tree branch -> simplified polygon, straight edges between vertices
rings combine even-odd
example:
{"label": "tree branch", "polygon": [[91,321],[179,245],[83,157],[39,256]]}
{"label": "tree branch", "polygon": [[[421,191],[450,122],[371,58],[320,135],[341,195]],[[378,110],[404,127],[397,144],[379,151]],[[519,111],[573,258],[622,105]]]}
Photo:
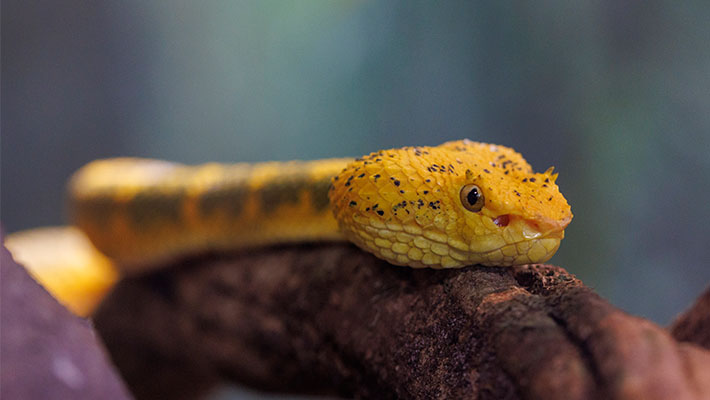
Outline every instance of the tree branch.
{"label": "tree branch", "polygon": [[678,340],[697,344],[707,349],[710,349],[710,286],[704,292],[696,301],[691,308],[679,316],[674,322],[671,327],[672,335]]}
{"label": "tree branch", "polygon": [[470,267],[458,270],[417,270],[392,266],[347,244],[285,246],[229,255],[214,255],[186,260],[149,276],[124,279],[96,313],[95,324],[127,381],[139,398],[160,395],[180,396],[186,386],[228,378],[268,390],[339,394],[348,397],[377,398],[505,398],[586,399],[590,398],[697,399],[710,397],[710,352],[691,344],[677,342],[663,329],[650,322],[619,311],[561,268],[545,265],[499,268]]}

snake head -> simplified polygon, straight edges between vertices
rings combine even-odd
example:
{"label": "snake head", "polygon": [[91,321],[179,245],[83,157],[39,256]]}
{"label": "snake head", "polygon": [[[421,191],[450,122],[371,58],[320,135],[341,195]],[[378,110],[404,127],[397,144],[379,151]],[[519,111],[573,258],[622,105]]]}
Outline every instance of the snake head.
{"label": "snake head", "polygon": [[434,147],[408,147],[377,152],[355,160],[333,179],[329,197],[343,234],[357,245],[394,264],[416,267],[453,268],[474,264],[506,266],[547,261],[556,251],[572,216],[570,208],[555,182],[557,176],[552,169],[536,174],[519,153],[507,147],[461,140]]}

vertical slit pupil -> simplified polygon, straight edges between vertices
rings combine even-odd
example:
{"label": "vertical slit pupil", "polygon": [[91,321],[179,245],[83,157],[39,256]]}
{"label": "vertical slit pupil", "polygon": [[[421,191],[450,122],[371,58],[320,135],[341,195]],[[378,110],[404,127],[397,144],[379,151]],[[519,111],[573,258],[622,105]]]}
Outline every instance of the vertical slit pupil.
{"label": "vertical slit pupil", "polygon": [[480,196],[477,189],[475,187],[471,189],[467,195],[467,201],[468,201],[470,205],[475,205],[479,199],[481,197]]}

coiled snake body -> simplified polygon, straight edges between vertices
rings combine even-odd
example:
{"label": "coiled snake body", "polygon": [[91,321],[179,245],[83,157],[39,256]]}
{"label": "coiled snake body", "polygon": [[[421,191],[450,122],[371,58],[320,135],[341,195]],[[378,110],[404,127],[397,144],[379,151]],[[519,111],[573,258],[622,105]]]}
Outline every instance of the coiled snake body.
{"label": "coiled snake body", "polygon": [[413,267],[452,268],[473,264],[505,266],[546,261],[556,252],[572,215],[569,206],[555,183],[556,175],[551,170],[536,174],[518,152],[506,147],[462,140],[431,147],[410,147],[380,151],[358,159],[332,159],[304,162],[274,162],[250,164],[188,166],[161,161],[140,159],[111,159],[92,162],[77,172],[70,184],[71,207],[75,224],[84,231],[98,249],[111,258],[126,272],[138,272],[171,257],[198,251],[240,248],[279,242],[348,239],[360,247],[393,264]]}

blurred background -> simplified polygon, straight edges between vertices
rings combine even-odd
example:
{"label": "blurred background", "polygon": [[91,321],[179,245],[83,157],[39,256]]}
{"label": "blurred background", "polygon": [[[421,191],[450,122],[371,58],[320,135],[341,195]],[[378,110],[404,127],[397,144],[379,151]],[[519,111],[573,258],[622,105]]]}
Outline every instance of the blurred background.
{"label": "blurred background", "polygon": [[560,175],[558,182],[575,215],[561,248],[551,262],[566,268],[622,309],[666,325],[710,283],[710,5],[704,1],[545,1],[529,2],[296,1],[51,1],[4,0],[2,6],[1,218],[6,231],[63,223],[64,185],[71,172],[92,159],[115,156],[146,156],[190,163],[301,159],[361,155],[378,149],[408,145],[435,145],[448,140],[463,138],[508,145],[522,153],[538,172],[554,164]]}

